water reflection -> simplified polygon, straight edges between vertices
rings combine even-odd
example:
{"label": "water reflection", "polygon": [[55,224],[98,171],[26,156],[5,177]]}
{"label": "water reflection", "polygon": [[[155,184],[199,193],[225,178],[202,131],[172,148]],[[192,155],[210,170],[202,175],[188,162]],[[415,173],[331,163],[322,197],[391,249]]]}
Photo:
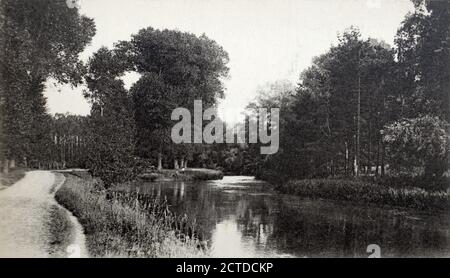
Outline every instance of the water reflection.
{"label": "water reflection", "polygon": [[279,256],[314,257],[367,257],[366,248],[369,244],[380,244],[383,257],[434,257],[450,256],[450,222],[447,213],[435,215],[406,211],[392,210],[320,200],[313,200],[272,193],[265,184],[248,177],[225,177],[222,181],[202,182],[163,182],[134,185],[131,189],[167,199],[173,211],[196,219],[202,237],[208,240],[213,257],[275,257]]}

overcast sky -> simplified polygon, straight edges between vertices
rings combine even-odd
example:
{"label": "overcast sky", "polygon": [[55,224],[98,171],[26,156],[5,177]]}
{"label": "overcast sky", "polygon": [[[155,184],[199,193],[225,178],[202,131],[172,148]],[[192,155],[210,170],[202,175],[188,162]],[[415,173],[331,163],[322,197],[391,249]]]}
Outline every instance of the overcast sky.
{"label": "overcast sky", "polygon": [[[229,53],[230,61],[229,65],[231,78],[225,81],[226,89],[226,99],[222,101],[221,109],[232,115],[236,114],[236,110],[242,109],[255,95],[255,89],[260,85],[282,79],[286,79],[296,83],[300,72],[309,66],[313,57],[326,52],[329,47],[337,41],[337,34],[352,25],[359,28],[364,37],[371,37],[383,40],[392,45],[396,31],[407,12],[413,9],[411,0],[125,0],[80,0],[81,12],[95,20],[97,31],[92,43],[81,56],[85,60],[101,46],[110,47],[119,40],[127,40],[140,29],[149,26],[160,29],[176,29],[200,35],[204,33],[219,43]],[[82,88],[73,89],[49,84],[46,94],[48,98],[49,113],[63,113],[67,112],[84,115],[89,114],[90,107],[81,94]],[[128,86],[135,80],[132,75],[125,79]]]}

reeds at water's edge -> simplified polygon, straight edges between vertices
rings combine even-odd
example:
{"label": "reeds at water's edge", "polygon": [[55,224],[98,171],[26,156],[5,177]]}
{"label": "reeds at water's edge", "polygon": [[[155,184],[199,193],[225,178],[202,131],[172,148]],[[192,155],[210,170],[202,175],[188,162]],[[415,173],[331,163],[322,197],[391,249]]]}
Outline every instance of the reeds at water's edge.
{"label": "reeds at water's edge", "polygon": [[395,187],[380,185],[362,181],[340,180],[314,179],[316,180],[293,180],[279,186],[277,190],[282,193],[306,197],[329,199],[358,202],[366,204],[374,204],[408,208],[422,210],[450,210],[450,191],[428,191],[421,188],[413,187]]}
{"label": "reeds at water's edge", "polygon": [[95,257],[206,257],[208,251],[205,243],[201,242],[195,235],[195,222],[191,221],[185,216],[177,216],[170,211],[166,202],[145,196],[136,192],[131,193],[110,191],[102,188],[97,179],[82,179],[68,174],[66,182],[56,194],[57,201],[69,210],[77,217],[84,228],[86,234],[88,249],[91,255]]}

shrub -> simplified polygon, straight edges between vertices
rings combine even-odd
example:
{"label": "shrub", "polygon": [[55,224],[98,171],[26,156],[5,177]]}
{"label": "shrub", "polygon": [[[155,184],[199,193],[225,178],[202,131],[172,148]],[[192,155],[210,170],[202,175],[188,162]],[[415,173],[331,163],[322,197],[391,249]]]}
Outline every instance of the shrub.
{"label": "shrub", "polygon": [[390,169],[396,173],[402,175],[412,175],[410,176],[424,175],[429,179],[433,178],[440,179],[448,168],[449,141],[446,129],[447,123],[437,117],[425,116],[424,117],[409,119],[403,119],[388,126],[383,131],[383,140],[386,144]]}

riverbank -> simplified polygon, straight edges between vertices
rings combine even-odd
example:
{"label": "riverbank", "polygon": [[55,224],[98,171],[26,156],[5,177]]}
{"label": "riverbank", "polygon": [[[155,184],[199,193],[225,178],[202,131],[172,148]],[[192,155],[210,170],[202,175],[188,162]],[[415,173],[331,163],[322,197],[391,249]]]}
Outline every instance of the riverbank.
{"label": "riverbank", "polygon": [[154,171],[142,174],[139,178],[143,180],[152,182],[157,181],[196,181],[215,180],[219,180],[223,179],[224,175],[222,171],[202,168],[189,168],[184,170],[173,170],[169,169],[157,171]]}
{"label": "riverbank", "polygon": [[168,209],[166,205],[155,200],[151,202],[142,202],[138,196],[123,196],[104,189],[99,180],[91,178],[82,178],[66,173],[66,181],[56,194],[57,201],[76,216],[84,228],[86,234],[87,246],[91,255],[95,257],[199,257],[206,256],[206,252],[197,247],[200,245],[198,241],[182,235],[172,228],[178,220]]}
{"label": "riverbank", "polygon": [[357,202],[358,203],[384,205],[396,207],[402,207],[421,210],[450,210],[450,195],[449,190],[445,191],[429,191],[415,187],[394,187],[361,181],[339,180],[316,179],[314,180],[293,180],[281,185],[276,188],[280,193],[295,195],[305,197],[328,199]]}

